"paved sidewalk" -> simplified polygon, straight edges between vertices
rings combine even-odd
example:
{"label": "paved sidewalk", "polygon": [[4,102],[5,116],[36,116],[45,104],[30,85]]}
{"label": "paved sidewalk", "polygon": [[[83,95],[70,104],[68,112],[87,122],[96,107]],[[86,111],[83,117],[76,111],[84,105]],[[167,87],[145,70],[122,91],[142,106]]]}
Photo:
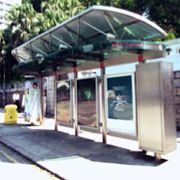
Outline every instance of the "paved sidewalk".
{"label": "paved sidewalk", "polygon": [[[123,178],[127,180],[134,178],[141,180],[150,180],[159,178],[168,179],[178,179],[177,177],[180,165],[180,147],[179,145],[180,141],[178,137],[177,140],[178,150],[165,156],[164,155],[162,161],[157,161],[154,157],[145,155],[140,151],[138,149],[138,143],[135,141],[112,137],[108,136],[108,144],[101,143],[101,136],[93,133],[89,133],[82,131],[80,134],[81,137],[77,137],[73,135],[73,130],[69,128],[60,127],[59,131],[54,131],[54,120],[45,118],[45,126],[31,126],[23,121],[22,115],[19,116],[17,125],[5,125],[3,122],[3,113],[0,111],[0,140],[13,148],[17,151],[28,157],[38,164],[55,173],[61,177],[68,180],[119,180]],[[92,139],[88,139],[91,135]]]}

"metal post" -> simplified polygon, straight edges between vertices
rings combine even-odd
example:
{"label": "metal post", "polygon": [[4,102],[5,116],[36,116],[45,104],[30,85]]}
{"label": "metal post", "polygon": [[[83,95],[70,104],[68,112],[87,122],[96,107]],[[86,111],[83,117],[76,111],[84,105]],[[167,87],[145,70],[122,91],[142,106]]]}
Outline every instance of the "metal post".
{"label": "metal post", "polygon": [[54,112],[55,126],[55,131],[58,131],[58,127],[57,114],[57,89],[56,85],[57,75],[55,70],[54,72],[54,88],[53,86],[54,92]]}
{"label": "metal post", "polygon": [[4,61],[4,66],[3,79],[3,107],[5,107],[6,102],[5,104],[6,97],[6,93],[5,95],[6,91],[6,81],[5,83],[6,78],[5,69],[6,71],[5,67],[6,63],[5,65],[5,58],[4,60],[3,63]]}
{"label": "metal post", "polygon": [[104,78],[105,76],[105,72],[104,61],[102,61],[100,62],[101,76],[101,111],[102,127],[102,137],[103,143],[107,143],[107,134],[106,119],[105,104],[105,82]]}
{"label": "metal post", "polygon": [[138,61],[140,64],[145,63],[143,55],[141,51],[139,52],[138,53]]}
{"label": "metal post", "polygon": [[78,136],[79,132],[78,131],[78,125],[77,110],[77,70],[75,65],[74,67],[74,75],[73,90],[73,112],[74,124],[75,132],[75,136]]}
{"label": "metal post", "polygon": [[44,123],[44,97],[43,84],[43,79],[41,75],[40,77],[40,95],[41,109],[40,125],[43,125]]}

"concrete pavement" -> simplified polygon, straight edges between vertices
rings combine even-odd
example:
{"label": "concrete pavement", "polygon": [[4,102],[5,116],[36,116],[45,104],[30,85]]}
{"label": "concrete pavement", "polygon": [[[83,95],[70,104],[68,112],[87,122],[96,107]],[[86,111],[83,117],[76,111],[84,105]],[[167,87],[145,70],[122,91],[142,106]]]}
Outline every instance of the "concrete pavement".
{"label": "concrete pavement", "polygon": [[127,180],[133,178],[141,180],[142,179],[155,179],[159,178],[168,179],[177,179],[177,177],[180,165],[180,138],[177,137],[177,151],[164,156],[162,160],[158,162],[149,152],[148,156],[139,150],[137,141],[108,136],[108,144],[101,143],[101,135],[93,133],[89,133],[84,131],[80,131],[80,137],[73,136],[74,132],[71,128],[60,127],[58,131],[54,131],[54,120],[46,117],[44,126],[31,126],[23,121],[22,115],[19,115],[18,124],[14,125],[6,125],[2,122],[4,121],[3,112],[0,112],[0,141],[6,144],[38,164],[43,167],[56,174],[63,179],[74,180],[118,180],[123,178]]}

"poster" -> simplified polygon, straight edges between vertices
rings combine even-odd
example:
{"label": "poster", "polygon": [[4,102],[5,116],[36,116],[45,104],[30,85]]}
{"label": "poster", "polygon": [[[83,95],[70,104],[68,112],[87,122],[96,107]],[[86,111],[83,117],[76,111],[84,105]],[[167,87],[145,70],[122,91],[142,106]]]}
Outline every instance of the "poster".
{"label": "poster", "polygon": [[57,121],[59,121],[61,123],[65,123],[69,124],[72,123],[71,110],[71,100],[70,96],[71,98],[70,87],[70,81],[66,80],[68,81],[61,81],[57,82]]}
{"label": "poster", "polygon": [[132,75],[119,75],[115,76],[111,76],[107,77],[107,126],[108,130],[118,132],[130,134],[135,135],[136,133],[135,111],[135,107],[134,86],[134,76]]}
{"label": "poster", "polygon": [[97,92],[96,87],[97,89],[96,82],[96,78],[90,78],[86,79],[81,79],[77,81],[77,98],[78,122],[79,125],[93,128],[97,128],[97,123],[98,125],[97,118],[98,120],[97,103]]}

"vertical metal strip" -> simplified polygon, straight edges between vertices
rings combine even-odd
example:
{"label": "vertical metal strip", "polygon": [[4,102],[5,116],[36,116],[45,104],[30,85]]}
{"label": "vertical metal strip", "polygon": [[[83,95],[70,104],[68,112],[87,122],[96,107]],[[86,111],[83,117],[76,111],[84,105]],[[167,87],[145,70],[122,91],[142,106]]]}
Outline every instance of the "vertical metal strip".
{"label": "vertical metal strip", "polygon": [[74,68],[74,75],[73,90],[73,114],[74,122],[75,134],[77,137],[79,133],[78,130],[78,125],[77,110],[77,69],[75,65]]}
{"label": "vertical metal strip", "polygon": [[44,101],[43,95],[44,97],[43,88],[43,78],[44,77],[40,76],[40,96],[41,110],[40,120],[40,124],[43,125],[44,123],[44,104],[43,99]]}
{"label": "vertical metal strip", "polygon": [[105,72],[104,61],[100,61],[101,78],[101,111],[102,127],[102,137],[103,143],[107,143],[107,131],[106,118],[105,103],[105,81],[104,76],[105,78]]}
{"label": "vertical metal strip", "polygon": [[[74,72],[74,76],[73,89],[73,114],[74,122],[75,136],[78,136],[79,134],[78,128],[78,124],[77,109],[77,68],[75,63],[73,68]],[[78,20],[77,35],[77,36],[78,42],[77,40],[77,45],[79,45],[80,29],[80,17]]]}
{"label": "vertical metal strip", "polygon": [[57,89],[56,85],[57,81],[56,83],[57,79],[56,69],[54,72],[54,88],[53,86],[54,92],[54,112],[55,126],[55,131],[58,131],[58,127],[57,114]]}
{"label": "vertical metal strip", "polygon": [[33,50],[32,43],[30,43],[31,53],[30,51],[31,55],[31,59],[33,60]]}
{"label": "vertical metal strip", "polygon": [[4,67],[3,68],[3,106],[5,109],[6,101],[6,62],[4,58],[3,63]]}

